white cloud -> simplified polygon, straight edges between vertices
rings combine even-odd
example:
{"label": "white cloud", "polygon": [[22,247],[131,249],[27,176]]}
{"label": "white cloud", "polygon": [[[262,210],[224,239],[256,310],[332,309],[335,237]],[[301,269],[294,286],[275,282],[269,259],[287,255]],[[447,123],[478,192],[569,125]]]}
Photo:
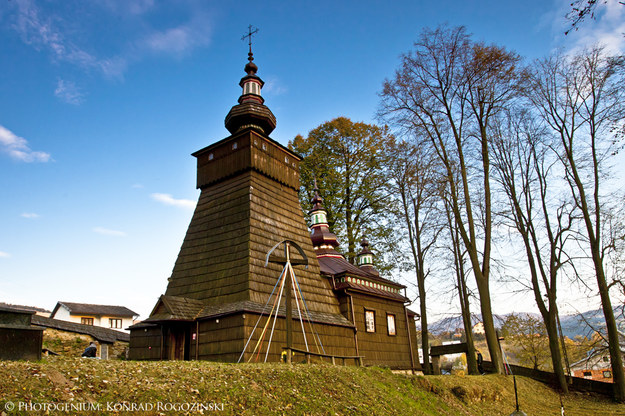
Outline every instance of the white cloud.
{"label": "white cloud", "polygon": [[103,235],[109,236],[124,237],[128,234],[122,231],[109,229],[102,227],[96,227],[92,230],[96,233]]}
{"label": "white cloud", "polygon": [[29,219],[35,219],[40,218],[40,215],[35,213],[23,213],[22,212],[21,217]]}
{"label": "white cloud", "polygon": [[271,76],[264,77],[265,83],[262,90],[263,94],[274,96],[282,95],[288,91],[287,87],[283,85],[277,77]]}
{"label": "white cloud", "polygon": [[158,193],[154,193],[150,195],[153,199],[164,204],[188,209],[194,209],[196,205],[195,201],[184,199],[175,199],[169,194]]}
{"label": "white cloud", "polygon": [[126,67],[125,58],[110,58],[100,59],[79,46],[64,34],[69,31],[62,29],[63,18],[54,14],[44,15],[34,2],[30,0],[17,0],[17,16],[13,25],[14,29],[19,33],[23,41],[38,50],[48,50],[52,55],[54,60],[67,62],[85,69],[95,69],[100,71],[106,76],[121,76]]}
{"label": "white cloud", "polygon": [[55,96],[64,102],[75,105],[80,105],[84,100],[84,95],[75,84],[71,81],[67,81],[59,79],[57,83],[57,87],[54,92]]}
{"label": "white cloud", "polygon": [[7,153],[13,159],[24,162],[47,162],[51,160],[51,154],[44,152],[31,150],[26,139],[23,138],[16,135],[12,132],[1,125],[0,126],[0,151]]}
{"label": "white cloud", "polygon": [[169,54],[180,56],[189,53],[195,48],[205,46],[209,44],[211,27],[207,23],[207,18],[200,13],[187,23],[176,27],[160,31],[154,31],[150,33],[138,42],[139,47],[151,52]]}
{"label": "white cloud", "polygon": [[0,251],[0,258],[9,258],[12,256],[8,253]]}
{"label": "white cloud", "polygon": [[[549,14],[553,23],[552,29],[558,42],[566,44],[569,52],[574,53],[597,44],[603,45],[607,53],[614,54],[621,54],[625,52],[625,5],[620,4],[620,0],[610,0],[597,2],[593,18],[589,16],[575,29],[571,30],[571,21],[564,17],[571,11],[571,0],[560,0],[557,10]],[[570,29],[568,35],[563,34]]]}
{"label": "white cloud", "polygon": [[144,185],[140,183],[136,183],[132,185],[132,188],[135,189],[143,189],[144,187]]}

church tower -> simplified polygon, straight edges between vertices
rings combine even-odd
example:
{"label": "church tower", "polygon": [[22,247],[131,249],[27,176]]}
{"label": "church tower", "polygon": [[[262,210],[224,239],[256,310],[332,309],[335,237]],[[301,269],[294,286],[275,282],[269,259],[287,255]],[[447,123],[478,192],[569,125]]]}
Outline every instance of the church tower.
{"label": "church tower", "polygon": [[[355,350],[353,339],[354,325],[342,315],[339,301],[333,292],[332,282],[320,275],[320,268],[298,197],[300,156],[268,137],[276,126],[276,118],[265,104],[261,93],[264,82],[257,74],[258,70],[250,47],[244,76],[239,82],[243,92],[225,118],[225,126],[231,135],[194,153],[197,160],[197,186],[201,193],[165,292],[159,299],[149,318],[131,328],[131,359],[205,359],[223,361],[237,361],[248,339],[255,340],[253,330],[282,270],[282,266],[266,262],[266,256],[273,246],[284,240],[293,241],[302,248],[308,260],[308,267],[296,266],[295,270],[301,291],[325,348],[337,355],[353,355]],[[283,306],[270,352],[270,360],[277,361],[284,345],[285,311]],[[302,334],[294,332],[294,347],[304,347]]]}

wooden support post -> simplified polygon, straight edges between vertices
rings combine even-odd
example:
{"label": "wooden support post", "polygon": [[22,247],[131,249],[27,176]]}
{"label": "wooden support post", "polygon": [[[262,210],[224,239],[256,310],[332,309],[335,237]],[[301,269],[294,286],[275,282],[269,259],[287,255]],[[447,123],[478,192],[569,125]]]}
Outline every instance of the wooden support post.
{"label": "wooden support post", "polygon": [[336,365],[335,358],[334,356],[331,357],[332,363],[332,365]]}
{"label": "wooden support post", "polygon": [[[286,324],[287,338],[286,342],[287,348],[290,351],[293,345],[292,344],[292,298],[291,294],[292,288],[292,273],[290,261],[290,246],[289,242],[285,242],[285,257],[287,262],[286,265],[287,270],[285,270],[286,276],[285,275],[286,281],[285,293],[286,299]],[[289,355],[286,361],[290,364],[292,360],[290,354]]]}
{"label": "wooden support post", "polygon": [[440,356],[438,355],[437,355],[430,357],[432,358],[431,365],[432,363],[433,374],[436,375],[441,375],[440,360]]}

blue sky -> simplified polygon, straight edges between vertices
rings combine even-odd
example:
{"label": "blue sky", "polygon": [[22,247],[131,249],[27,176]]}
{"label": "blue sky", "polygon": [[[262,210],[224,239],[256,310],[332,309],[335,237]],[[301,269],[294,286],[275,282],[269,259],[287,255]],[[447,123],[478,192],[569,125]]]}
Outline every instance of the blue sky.
{"label": "blue sky", "polygon": [[[279,123],[271,138],[283,143],[337,116],[373,123],[382,81],[394,73],[400,54],[409,50],[423,28],[445,23],[466,26],[476,39],[505,46],[532,60],[559,48],[570,50],[602,40],[614,51],[624,51],[625,9],[611,0],[594,21],[586,22],[579,31],[564,37],[569,0],[491,1],[345,1],[285,2],[275,1],[39,0],[0,0],[0,301],[52,308],[58,300],[125,305],[145,317],[165,288],[199,193],[195,188],[195,160],[190,154],[228,135],[222,121],[240,94],[239,82],[247,56],[247,45],[241,38],[250,23],[260,29],[253,46],[259,73],[266,83],[263,94]],[[494,303],[496,312],[531,309],[531,301],[511,301],[511,295],[501,294]]]}

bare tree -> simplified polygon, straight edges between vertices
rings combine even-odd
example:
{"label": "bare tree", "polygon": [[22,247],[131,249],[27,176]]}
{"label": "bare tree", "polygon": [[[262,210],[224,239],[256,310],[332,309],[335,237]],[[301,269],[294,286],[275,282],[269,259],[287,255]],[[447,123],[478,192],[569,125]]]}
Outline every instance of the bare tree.
{"label": "bare tree", "polygon": [[426,278],[431,274],[428,265],[436,241],[441,229],[439,205],[440,201],[436,173],[436,159],[424,149],[404,141],[395,143],[390,150],[390,156],[389,168],[391,181],[389,181],[389,194],[394,196],[397,200],[396,208],[394,214],[405,231],[405,239],[410,249],[411,258],[408,269],[414,269],[417,285],[420,308],[421,333],[423,356],[423,368],[425,374],[431,374],[432,370],[429,358],[429,340],[426,295]]}
{"label": "bare tree", "polygon": [[472,331],[473,327],[472,323],[470,305],[470,293],[466,282],[467,272],[465,264],[466,260],[466,251],[463,247],[458,227],[453,218],[449,198],[444,198],[444,203],[445,215],[447,222],[447,230],[449,234],[450,247],[452,258],[452,265],[456,278],[456,285],[458,293],[467,347],[467,368],[469,374],[479,374],[476,353]]}
{"label": "bare tree", "polygon": [[543,133],[527,112],[518,109],[510,112],[499,128],[500,134],[494,142],[494,164],[498,179],[510,207],[503,213],[507,218],[522,240],[530,273],[531,286],[537,306],[544,322],[553,369],[561,389],[564,393],[568,393],[568,386],[562,362],[562,352],[566,346],[561,346],[558,331],[557,285],[561,270],[569,261],[565,246],[575,220],[574,209],[570,201],[550,197],[554,178],[552,171],[555,161],[549,149],[541,141]]}
{"label": "bare tree", "polygon": [[[502,48],[473,43],[463,27],[449,28],[444,26],[433,30],[424,30],[413,51],[402,56],[402,65],[396,72],[394,79],[385,81],[379,115],[393,125],[410,131],[425,140],[419,145],[428,146],[443,166],[450,191],[452,212],[468,256],[478,289],[486,339],[495,370],[500,373],[504,370],[493,318],[490,289],[492,230],[490,162],[490,145],[491,123],[503,106],[512,99],[516,81],[516,67],[519,61],[519,56]],[[457,168],[460,174],[458,182],[452,172]]]}
{"label": "bare tree", "polygon": [[602,185],[607,178],[606,162],[613,151],[617,131],[622,131],[625,118],[624,74],[623,59],[606,56],[602,48],[597,47],[566,58],[558,54],[537,62],[530,75],[526,94],[554,136],[553,146],[556,151],[575,205],[581,216],[583,229],[592,261],[606,324],[612,370],[614,377],[616,401],[625,401],[625,376],[617,329],[604,266],[605,256],[611,247],[604,245],[603,203],[602,192],[606,191]]}

